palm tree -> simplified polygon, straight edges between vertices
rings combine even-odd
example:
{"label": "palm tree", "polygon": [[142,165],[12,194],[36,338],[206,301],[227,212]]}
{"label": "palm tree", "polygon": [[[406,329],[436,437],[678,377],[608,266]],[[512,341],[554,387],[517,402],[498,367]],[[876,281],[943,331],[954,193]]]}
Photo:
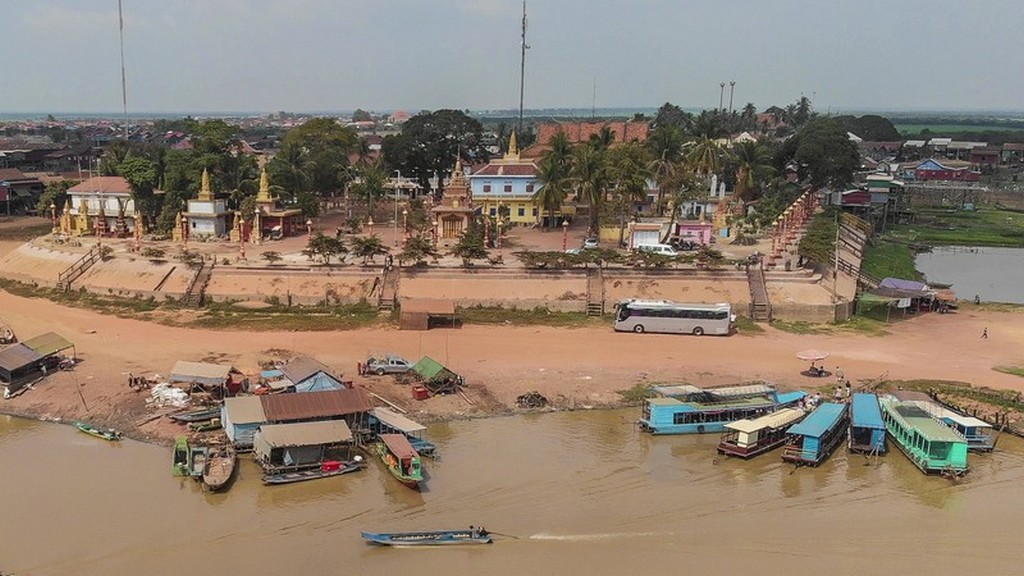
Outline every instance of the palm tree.
{"label": "palm tree", "polygon": [[677,126],[666,125],[657,127],[647,143],[653,157],[648,167],[653,176],[658,187],[657,210],[659,214],[663,213],[665,198],[666,194],[671,192],[672,187],[675,183],[683,148],[684,138],[682,129]]}
{"label": "palm tree", "polygon": [[357,169],[358,176],[358,180],[350,186],[350,191],[358,198],[364,200],[367,204],[367,208],[368,214],[372,215],[375,200],[385,195],[385,185],[388,180],[389,175],[381,160],[376,161],[365,165]]}
{"label": "palm tree", "polygon": [[767,149],[764,145],[754,141],[745,141],[734,145],[733,153],[737,166],[737,180],[736,187],[739,198],[745,201],[753,198],[753,193],[759,190],[761,181],[774,171],[771,165],[771,158]]}
{"label": "palm tree", "polygon": [[701,136],[689,143],[686,158],[687,162],[698,175],[708,177],[721,171],[727,153],[721,144],[714,139],[706,136]]}
{"label": "palm tree", "polygon": [[554,225],[555,217],[555,210],[559,210],[566,199],[570,190],[566,166],[560,165],[552,157],[546,157],[538,164],[538,175],[541,185],[532,198],[533,202],[542,212],[546,211],[549,217],[544,227],[546,229]]}
{"label": "palm tree", "polygon": [[575,185],[578,197],[586,200],[590,207],[588,215],[588,231],[591,235],[596,236],[599,228],[599,217],[608,181],[608,174],[606,150],[598,145],[588,143],[575,149],[570,173],[571,181]]}
{"label": "palm tree", "polygon": [[648,185],[648,181],[652,176],[648,148],[636,141],[632,141],[609,151],[610,158],[609,165],[610,179],[614,186],[616,206],[619,213],[619,244],[623,243],[627,217],[635,210],[636,205],[646,200]]}

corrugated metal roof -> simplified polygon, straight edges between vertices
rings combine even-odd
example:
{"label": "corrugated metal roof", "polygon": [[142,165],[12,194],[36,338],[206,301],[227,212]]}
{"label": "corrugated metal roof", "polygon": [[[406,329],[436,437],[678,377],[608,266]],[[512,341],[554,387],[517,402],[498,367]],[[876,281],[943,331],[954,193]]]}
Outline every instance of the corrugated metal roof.
{"label": "corrugated metal roof", "polygon": [[289,394],[279,394],[262,396],[263,409],[269,422],[283,422],[341,416],[361,412],[369,412],[372,407],[362,390],[353,389],[336,390]]}
{"label": "corrugated metal roof", "polygon": [[223,383],[228,379],[232,368],[231,366],[200,362],[182,361],[177,361],[172,369],[169,378],[171,382]]}
{"label": "corrugated metal roof", "polygon": [[299,384],[313,375],[321,371],[332,376],[330,368],[318,361],[310,357],[300,356],[292,360],[280,368],[283,375],[294,384]]}
{"label": "corrugated metal roof", "polygon": [[746,419],[733,422],[725,425],[725,427],[730,429],[748,433],[767,428],[778,429],[783,427],[803,417],[804,413],[802,410],[790,408],[783,408],[773,413],[751,420]]}
{"label": "corrugated metal roof", "polygon": [[700,388],[690,385],[676,385],[672,386],[657,386],[652,389],[657,393],[668,397],[679,396],[684,396],[694,394],[698,394],[702,392]]}
{"label": "corrugated metal roof", "polygon": [[334,444],[351,441],[353,436],[348,426],[344,420],[328,420],[330,421],[309,422],[269,425],[260,426],[254,437],[254,444],[260,444],[273,448]]}
{"label": "corrugated metal roof", "polygon": [[966,443],[966,439],[946,425],[941,423],[931,416],[921,407],[914,402],[905,402],[892,399],[882,398],[879,402],[884,410],[904,422],[904,427],[916,429],[928,442],[953,442]]}
{"label": "corrugated metal roof", "polygon": [[398,413],[386,408],[378,407],[372,409],[371,413],[384,424],[391,428],[395,429],[407,434],[423,431],[426,427]]}
{"label": "corrugated metal roof", "polygon": [[381,434],[379,437],[393,454],[400,459],[406,459],[418,456],[418,454],[403,434]]}
{"label": "corrugated metal roof", "polygon": [[25,346],[31,349],[41,356],[48,356],[56,353],[60,351],[74,347],[74,344],[54,332],[50,332],[30,339],[22,342]]}
{"label": "corrugated metal roof", "polygon": [[0,369],[9,372],[15,371],[41,359],[43,357],[22,343],[0,351]]}
{"label": "corrugated metal roof", "polygon": [[852,398],[851,409],[851,417],[853,426],[865,428],[869,428],[884,429],[884,423],[876,394],[867,393],[855,393]]}
{"label": "corrugated metal roof", "polygon": [[833,428],[843,415],[847,409],[846,404],[830,403],[824,403],[817,408],[805,419],[788,430],[788,434],[797,434],[810,437],[821,437],[829,430]]}
{"label": "corrugated metal roof", "polygon": [[456,374],[428,356],[425,356],[413,366],[412,370],[427,380],[432,380],[438,377],[447,375],[452,376],[456,376]]}
{"label": "corrugated metal roof", "polygon": [[225,413],[227,416],[227,420],[234,424],[247,424],[263,422],[267,421],[260,396],[238,396],[225,399],[224,404]]}

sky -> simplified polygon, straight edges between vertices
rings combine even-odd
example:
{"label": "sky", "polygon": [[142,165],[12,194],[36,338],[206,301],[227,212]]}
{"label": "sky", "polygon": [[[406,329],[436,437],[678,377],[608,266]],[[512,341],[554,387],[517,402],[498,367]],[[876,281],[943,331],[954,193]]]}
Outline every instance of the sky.
{"label": "sky", "polygon": [[[751,101],[760,110],[808,96],[818,112],[840,113],[863,110],[1024,110],[1024,11],[1017,0],[954,1],[920,0],[839,2],[815,0],[528,0],[525,108],[656,108],[667,101],[688,109],[728,106],[731,81],[735,109]],[[355,110],[518,109],[522,0],[122,0],[128,114],[184,112],[302,112]],[[0,61],[0,113],[118,113],[122,110],[117,0],[0,0],[0,31],[5,55]]]}

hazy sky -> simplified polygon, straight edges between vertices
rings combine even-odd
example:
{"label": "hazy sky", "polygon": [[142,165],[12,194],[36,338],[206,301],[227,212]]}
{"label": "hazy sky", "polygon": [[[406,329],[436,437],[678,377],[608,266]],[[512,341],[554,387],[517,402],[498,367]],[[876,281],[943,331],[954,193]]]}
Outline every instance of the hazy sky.
{"label": "hazy sky", "polygon": [[[759,109],[809,96],[819,111],[878,109],[1024,109],[1024,6],[1019,1],[905,0],[892,1],[774,0],[529,0],[525,107],[656,107],[668,101],[686,108],[718,106],[721,82],[735,81],[735,108],[752,101]],[[519,90],[521,0],[123,0],[129,113],[228,111],[420,110],[518,108]],[[0,0],[0,37],[2,41],[0,112],[119,112],[121,106],[117,0]]]}

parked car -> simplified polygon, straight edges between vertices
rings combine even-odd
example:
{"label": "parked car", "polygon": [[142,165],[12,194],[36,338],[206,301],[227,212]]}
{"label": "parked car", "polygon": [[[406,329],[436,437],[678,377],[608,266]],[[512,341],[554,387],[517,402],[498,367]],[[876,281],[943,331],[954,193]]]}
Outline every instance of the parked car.
{"label": "parked car", "polygon": [[373,374],[377,375],[392,374],[398,374],[407,372],[412,369],[412,364],[400,356],[394,355],[386,355],[380,358],[370,357],[366,362],[361,365],[361,374],[366,375]]}
{"label": "parked car", "polygon": [[678,255],[676,249],[669,245],[663,244],[642,244],[635,247],[637,251],[647,252],[665,256],[674,257]]}
{"label": "parked car", "polygon": [[583,245],[583,249],[595,249],[599,247],[599,243],[598,239],[593,237],[589,237],[584,240]]}

